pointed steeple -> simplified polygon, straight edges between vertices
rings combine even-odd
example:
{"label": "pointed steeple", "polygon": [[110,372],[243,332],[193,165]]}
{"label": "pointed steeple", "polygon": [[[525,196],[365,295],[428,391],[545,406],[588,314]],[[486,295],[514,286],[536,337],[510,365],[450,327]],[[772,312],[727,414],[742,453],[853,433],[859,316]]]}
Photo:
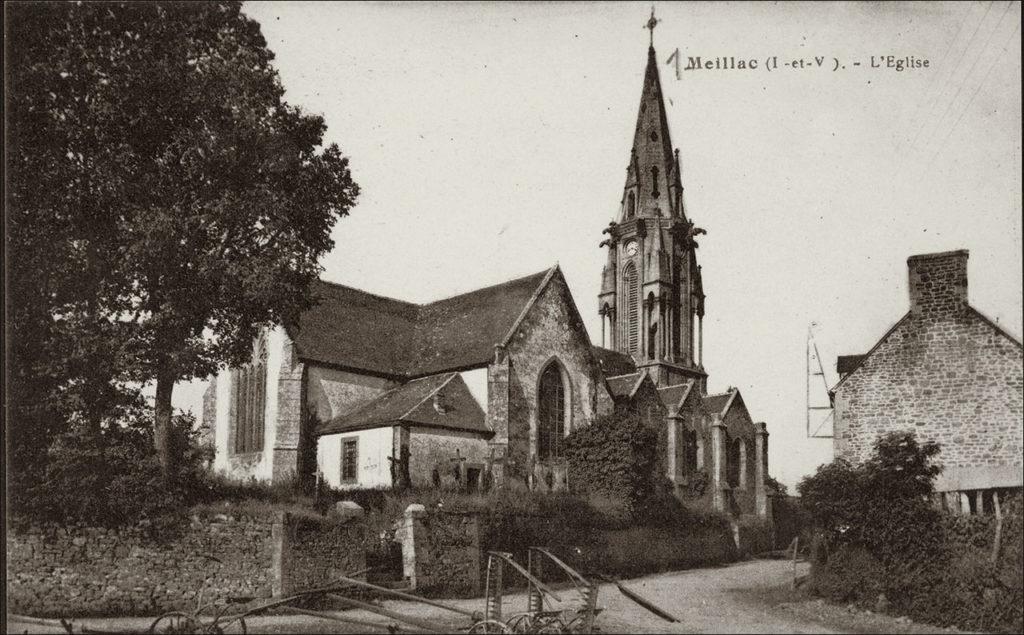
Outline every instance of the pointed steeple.
{"label": "pointed steeple", "polygon": [[[648,58],[623,199],[625,207],[622,220],[626,220],[634,215],[644,217],[660,216],[667,217],[678,215],[678,168],[673,152],[655,51],[652,45],[648,51]],[[629,201],[634,201],[635,208],[629,209]]]}

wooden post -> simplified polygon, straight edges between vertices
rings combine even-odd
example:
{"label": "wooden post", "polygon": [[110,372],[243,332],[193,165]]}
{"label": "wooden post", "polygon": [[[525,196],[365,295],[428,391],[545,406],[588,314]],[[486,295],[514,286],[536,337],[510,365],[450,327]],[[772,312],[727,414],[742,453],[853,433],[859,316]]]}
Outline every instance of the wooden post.
{"label": "wooden post", "polygon": [[998,491],[993,490],[992,494],[994,510],[996,518],[996,525],[991,560],[994,565],[997,562],[1001,547],[1002,517],[998,495]]}
{"label": "wooden post", "polygon": [[799,546],[799,536],[796,536],[792,544],[793,546],[792,573],[793,572],[792,584],[792,588],[795,589],[797,588],[797,557]]}

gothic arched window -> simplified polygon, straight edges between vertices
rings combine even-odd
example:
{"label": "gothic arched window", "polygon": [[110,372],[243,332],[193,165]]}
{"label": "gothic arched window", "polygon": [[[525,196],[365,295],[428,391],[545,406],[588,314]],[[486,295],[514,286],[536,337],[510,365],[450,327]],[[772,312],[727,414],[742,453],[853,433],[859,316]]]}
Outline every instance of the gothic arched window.
{"label": "gothic arched window", "polygon": [[652,197],[657,198],[659,197],[658,181],[659,171],[657,166],[651,166],[652,186]]}
{"label": "gothic arched window", "polygon": [[265,405],[266,399],[267,361],[268,356],[266,335],[264,331],[255,341],[251,362],[235,371],[232,375],[234,381],[233,392],[233,448],[235,453],[262,452],[264,445]]}
{"label": "gothic arched window", "polygon": [[538,410],[537,453],[540,460],[556,458],[561,457],[565,428],[566,392],[561,371],[557,362],[552,362],[546,367],[541,376],[538,394]]}
{"label": "gothic arched window", "polygon": [[634,264],[630,262],[626,267],[623,273],[624,291],[626,298],[625,306],[626,312],[626,324],[627,330],[626,337],[627,349],[631,354],[638,351],[638,324],[639,320],[638,293],[638,275]]}
{"label": "gothic arched window", "polygon": [[635,194],[631,191],[628,195],[626,215],[627,219],[634,217],[636,212],[636,201]]}
{"label": "gothic arched window", "polygon": [[689,474],[694,473],[698,468],[697,458],[698,454],[698,449],[697,432],[690,430],[685,430],[683,434],[684,441],[683,462],[683,474]]}
{"label": "gothic arched window", "polygon": [[735,488],[746,488],[746,448],[743,439],[737,438],[729,444],[727,472],[729,485]]}
{"label": "gothic arched window", "polygon": [[657,322],[653,320],[654,300],[653,292],[649,294],[645,303],[646,307],[646,322],[648,326],[647,341],[647,355],[648,359],[654,359],[656,355],[656,347],[657,331],[658,327]]}

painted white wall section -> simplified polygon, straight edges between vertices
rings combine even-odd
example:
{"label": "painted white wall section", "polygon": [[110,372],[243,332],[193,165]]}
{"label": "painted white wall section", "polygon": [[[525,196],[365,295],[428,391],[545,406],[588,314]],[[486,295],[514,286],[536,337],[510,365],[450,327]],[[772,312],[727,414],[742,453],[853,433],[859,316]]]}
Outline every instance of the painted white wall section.
{"label": "painted white wall section", "polygon": [[257,478],[268,480],[272,479],[273,469],[273,451],[276,444],[279,381],[283,356],[283,347],[290,344],[283,327],[277,326],[269,331],[267,338],[267,364],[264,412],[264,441],[263,456]]}
{"label": "painted white wall section", "polygon": [[214,434],[215,452],[213,465],[215,470],[223,472],[227,469],[228,437],[228,431],[230,412],[230,397],[232,389],[230,371],[224,370],[218,373],[216,379],[216,401]]}
{"label": "painted white wall section", "polygon": [[[325,482],[333,488],[342,489],[369,488],[390,488],[392,484],[389,458],[392,454],[394,434],[392,426],[347,433],[343,433],[321,436],[318,441],[317,460],[319,469]],[[357,439],[357,482],[341,482],[341,445],[343,440]]]}

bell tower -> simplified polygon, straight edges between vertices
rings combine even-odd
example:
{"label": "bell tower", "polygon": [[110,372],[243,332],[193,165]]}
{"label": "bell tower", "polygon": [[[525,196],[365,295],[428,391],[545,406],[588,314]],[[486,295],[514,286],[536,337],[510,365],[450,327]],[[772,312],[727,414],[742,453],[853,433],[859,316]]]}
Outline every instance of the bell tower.
{"label": "bell tower", "polygon": [[702,361],[702,322],[705,298],[696,256],[696,236],[705,232],[687,219],[683,198],[679,152],[672,147],[653,42],[653,29],[657,22],[652,15],[648,27],[652,32],[638,115],[619,212],[604,231],[609,237],[600,244],[608,249],[598,304],[602,322],[602,346],[631,355],[639,368],[646,368],[658,386],[677,384],[688,379],[696,379],[703,394],[707,383]]}

